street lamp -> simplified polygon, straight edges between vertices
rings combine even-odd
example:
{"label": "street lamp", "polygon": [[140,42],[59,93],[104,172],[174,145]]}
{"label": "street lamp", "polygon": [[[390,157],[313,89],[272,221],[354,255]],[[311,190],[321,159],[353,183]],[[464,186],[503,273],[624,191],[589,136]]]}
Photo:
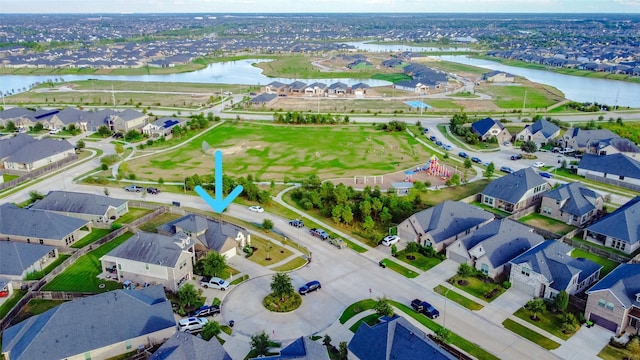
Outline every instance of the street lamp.
{"label": "street lamp", "polygon": [[448,298],[448,292],[452,289],[449,287],[447,287],[447,289],[444,296],[445,296],[445,305],[444,309],[443,324],[443,328],[447,329],[446,328],[446,314]]}

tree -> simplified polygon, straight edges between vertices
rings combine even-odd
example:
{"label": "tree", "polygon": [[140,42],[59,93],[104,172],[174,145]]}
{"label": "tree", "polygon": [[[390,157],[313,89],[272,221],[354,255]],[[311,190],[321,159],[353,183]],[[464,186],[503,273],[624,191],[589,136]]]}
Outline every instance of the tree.
{"label": "tree", "polygon": [[348,360],[348,343],[345,341],[343,341],[339,343],[339,356],[340,360]]}
{"label": "tree", "polygon": [[30,202],[32,203],[38,200],[44,199],[45,196],[37,191],[34,190],[29,192]]}
{"label": "tree", "polygon": [[103,125],[98,128],[97,132],[101,137],[105,138],[109,136],[111,136],[112,132],[106,125]]}
{"label": "tree", "polygon": [[265,356],[269,354],[269,336],[263,331],[258,333],[251,336],[250,346],[252,350],[256,356],[263,355]]}
{"label": "tree", "polygon": [[466,157],[468,158],[465,158],[464,163],[464,168],[466,169],[470,169],[472,167],[472,163],[470,159],[470,158]]}
{"label": "tree", "polygon": [[563,312],[567,309],[569,301],[569,295],[565,290],[561,290],[556,296],[554,300],[554,306],[558,311]]}
{"label": "tree", "polygon": [[139,138],[141,135],[139,131],[133,129],[128,131],[125,134],[125,140],[131,142]]}
{"label": "tree", "polygon": [[284,273],[277,273],[273,275],[271,284],[270,285],[272,292],[277,296],[281,298],[281,301],[283,301],[284,297],[288,296],[294,293],[294,289],[292,283],[292,281],[288,274]]}
{"label": "tree", "polygon": [[81,152],[86,146],[86,144],[84,140],[82,139],[80,139],[76,144],[76,149],[80,150]]}
{"label": "tree", "polygon": [[529,153],[533,153],[537,151],[537,144],[533,141],[526,141],[521,144],[520,149],[525,152]]}
{"label": "tree", "polygon": [[326,333],[323,339],[323,345],[328,348],[332,347],[331,346],[331,341],[332,341],[331,337],[327,334]]}
{"label": "tree", "polygon": [[125,150],[123,144],[119,143],[116,143],[114,147],[116,154],[120,154],[124,153]]}
{"label": "tree", "polygon": [[626,348],[634,357],[634,359],[636,359],[640,358],[640,338],[636,336],[637,337],[634,337],[627,343]]}
{"label": "tree", "polygon": [[199,298],[199,294],[194,285],[190,283],[186,283],[178,290],[177,294],[179,303],[183,309],[186,307],[191,307]]}
{"label": "tree", "polygon": [[546,310],[546,304],[543,299],[533,299],[528,302],[526,306],[528,309],[534,313],[533,317],[534,321],[538,319],[537,314],[540,313],[544,313]]}
{"label": "tree", "polygon": [[16,132],[17,128],[14,122],[12,121],[8,121],[6,124],[5,129],[9,132]]}
{"label": "tree", "polygon": [[493,162],[491,162],[486,168],[484,173],[484,177],[488,179],[492,177],[495,170],[495,166]]}
{"label": "tree", "polygon": [[42,123],[38,122],[33,126],[33,131],[38,132],[42,131],[44,129],[44,125]]}
{"label": "tree", "polygon": [[227,268],[226,260],[226,256],[218,253],[214,251],[210,251],[203,260],[203,266],[204,274],[208,276],[217,276],[223,272]]}
{"label": "tree", "polygon": [[458,268],[457,273],[460,276],[464,277],[468,277],[472,276],[475,272],[475,269],[470,265],[466,263],[461,263]]}
{"label": "tree", "polygon": [[346,225],[350,225],[352,223],[353,219],[353,213],[351,207],[348,205],[344,205],[342,211],[342,217],[343,221]]}
{"label": "tree", "polygon": [[332,218],[335,223],[340,223],[341,217],[342,219],[343,210],[343,206],[339,204],[337,204],[332,208],[331,215]]}
{"label": "tree", "polygon": [[219,335],[221,332],[221,327],[219,323],[215,321],[209,321],[203,328],[200,334],[204,340],[208,341],[214,337]]}
{"label": "tree", "polygon": [[378,299],[373,308],[373,309],[378,316],[386,316],[391,317],[394,313],[393,309],[386,298],[378,298]]}
{"label": "tree", "polygon": [[371,216],[366,216],[362,224],[362,229],[366,232],[364,233],[368,234],[374,229],[375,225],[375,224]]}
{"label": "tree", "polygon": [[273,229],[274,225],[272,220],[268,219],[264,219],[262,223],[261,227],[266,230],[270,230]]}
{"label": "tree", "polygon": [[439,327],[435,332],[436,338],[439,340],[444,343],[449,343],[451,335],[451,334],[450,330],[444,327]]}

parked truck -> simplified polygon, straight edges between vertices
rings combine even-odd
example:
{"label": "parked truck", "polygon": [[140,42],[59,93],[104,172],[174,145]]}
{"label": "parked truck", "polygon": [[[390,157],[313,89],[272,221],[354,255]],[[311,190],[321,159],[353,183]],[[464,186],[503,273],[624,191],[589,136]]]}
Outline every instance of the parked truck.
{"label": "parked truck", "polygon": [[417,312],[424,314],[430,318],[433,319],[437,318],[439,316],[439,312],[437,309],[427,302],[419,299],[414,299],[411,303],[411,307]]}

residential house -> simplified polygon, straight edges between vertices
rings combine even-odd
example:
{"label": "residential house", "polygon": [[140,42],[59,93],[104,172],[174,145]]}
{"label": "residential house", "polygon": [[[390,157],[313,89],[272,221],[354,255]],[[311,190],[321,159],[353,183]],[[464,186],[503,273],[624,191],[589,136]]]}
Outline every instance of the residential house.
{"label": "residential house", "polygon": [[250,234],[246,229],[231,223],[219,220],[208,218],[200,215],[190,214],[157,227],[158,234],[163,234],[168,236],[172,236],[178,233],[184,233],[195,240],[195,250],[198,255],[210,251],[214,251],[224,255],[228,259],[236,255],[238,250],[251,242]]}
{"label": "residential house", "polygon": [[532,141],[536,143],[539,147],[547,144],[550,140],[555,138],[559,136],[561,129],[556,125],[550,122],[545,119],[540,119],[530,125],[526,125],[525,128],[516,134],[516,139],[522,141]]}
{"label": "residential house", "polygon": [[137,130],[143,127],[147,123],[148,117],[147,115],[141,112],[132,109],[128,109],[121,112],[114,114],[110,115],[107,120],[111,129],[116,132],[121,132],[125,133],[131,130]]}
{"label": "residential house", "polygon": [[104,110],[91,111],[87,111],[86,114],[87,131],[97,131],[101,126],[105,126],[110,127],[109,119],[113,116],[117,116],[118,113],[119,112],[111,109],[102,109]]}
{"label": "residential house", "polygon": [[265,86],[265,93],[270,94],[279,94],[287,92],[288,86],[288,85],[277,81],[273,81]]}
{"label": "residential house", "polygon": [[640,248],[640,196],[636,196],[619,208],[595,222],[586,228],[583,235],[585,240],[593,241],[604,246],[613,248],[628,254],[631,254]]}
{"label": "residential house", "polygon": [[15,241],[44,245],[61,246],[69,246],[76,242],[91,231],[91,222],[89,221],[41,210],[23,209],[9,203],[0,205],[0,240]]}
{"label": "residential house", "polygon": [[491,118],[485,118],[475,122],[471,124],[471,128],[472,132],[478,136],[481,141],[485,141],[492,137],[496,137],[499,142],[510,141],[512,137],[508,130],[504,127],[500,121],[495,120]]}
{"label": "residential house", "polygon": [[85,193],[61,191],[51,191],[42,199],[35,202],[30,208],[34,210],[44,210],[64,215],[97,222],[107,222],[110,220],[116,220],[128,212],[128,200],[118,199],[100,195]]}
{"label": "residential house", "polygon": [[8,122],[10,121],[14,123],[18,122],[22,119],[28,120],[29,118],[35,111],[28,109],[20,107],[14,107],[4,110],[0,111],[0,125],[6,127]]}
{"label": "residential house", "polygon": [[2,335],[2,353],[7,360],[57,360],[61,359],[76,360],[102,360],[133,352],[140,347],[147,348],[161,343],[176,331],[176,323],[170,300],[166,299],[163,286],[154,286],[138,290],[116,290],[63,303],[38,315],[33,316],[5,330]]}
{"label": "residential house", "polygon": [[492,221],[469,235],[455,241],[446,249],[448,258],[460,263],[467,263],[491,278],[496,279],[505,273],[509,274],[509,263],[512,259],[544,241],[543,237],[533,232],[533,229],[510,219],[501,219]]}
{"label": "residential house", "polygon": [[51,115],[47,120],[48,124],[45,128],[53,129],[55,128],[60,129],[68,126],[72,124],[77,128],[83,131],[87,131],[87,123],[86,119],[87,115],[87,112],[76,108],[68,107],[64,109]]}
{"label": "residential house", "polygon": [[441,360],[452,360],[457,359],[442,348],[432,340],[421,330],[402,317],[395,316],[391,318],[385,317],[382,322],[372,326],[362,322],[349,342],[348,347],[349,353],[349,359],[362,360],[401,360],[418,359]]}
{"label": "residential house", "polygon": [[289,92],[293,94],[303,94],[304,90],[307,86],[307,84],[303,82],[299,81],[294,81],[288,85]]}
{"label": "residential house", "polygon": [[640,192],[640,161],[636,160],[621,153],[616,154],[600,156],[589,154],[584,154],[578,165],[577,174],[583,176],[588,179],[606,183],[610,183],[635,190]]}
{"label": "residential house", "polygon": [[358,83],[354,85],[350,88],[350,92],[354,94],[357,97],[364,97],[367,93],[367,92],[370,88],[371,87],[367,84],[363,83]]}
{"label": "residential house", "polygon": [[279,355],[267,356],[262,356],[254,358],[250,360],[262,359],[281,360],[330,360],[326,347],[322,344],[312,340],[308,336],[303,336],[298,338],[282,349]]}
{"label": "residential house", "polygon": [[585,312],[585,318],[617,334],[623,333],[626,331],[637,334],[640,330],[640,264],[621,264],[585,292],[588,296]]}
{"label": "residential house", "polygon": [[466,203],[447,200],[427,209],[414,214],[399,224],[397,228],[400,238],[410,241],[414,241],[420,244],[433,247],[438,252],[442,251],[444,248],[460,238],[469,234],[490,222],[495,217],[491,213],[474,206]]}
{"label": "residential house", "polygon": [[75,156],[75,147],[66,140],[60,140],[49,138],[44,138],[39,140],[25,134],[18,134],[12,138],[0,140],[0,168],[22,172],[27,172],[32,171],[53,163],[67,159],[68,157]]}
{"label": "residential house", "polygon": [[621,153],[636,160],[640,160],[640,148],[634,143],[630,140],[625,138],[617,137],[613,137],[615,138],[605,139],[598,142],[596,152],[599,155],[609,155],[614,154]]}
{"label": "residential house", "polygon": [[573,128],[568,130],[567,130],[560,140],[564,147],[570,147],[578,151],[586,153],[597,153],[598,144],[602,141],[620,137],[607,129],[587,130],[579,128]]}
{"label": "residential house", "polygon": [[45,245],[31,244],[16,242],[0,241],[0,276],[6,279],[13,280],[24,280],[27,275],[34,272],[41,271],[55,259],[58,257],[58,251],[56,247]]}
{"label": "residential house", "polygon": [[543,193],[551,188],[549,183],[548,183],[530,167],[511,173],[494,180],[480,193],[481,203],[509,213],[514,213],[525,210],[531,207],[536,207],[540,205]]}
{"label": "residential house", "polygon": [[254,97],[249,100],[249,104],[253,106],[268,106],[272,105],[277,101],[278,95],[275,93],[263,93]]}
{"label": "residential house", "polygon": [[327,85],[323,83],[318,82],[314,82],[306,87],[304,90],[304,93],[309,96],[324,96],[327,88]]}
{"label": "residential house", "polygon": [[116,279],[121,282],[128,280],[140,284],[161,284],[167,289],[175,292],[185,280],[190,278],[193,273],[194,254],[193,249],[194,242],[189,236],[183,233],[178,233],[171,237],[159,234],[143,232],[137,232],[135,235],[105,255],[100,258],[103,269],[117,269],[115,273]]}
{"label": "residential house", "polygon": [[347,84],[340,82],[336,82],[332,84],[327,88],[327,93],[330,95],[338,95],[342,96],[347,94],[349,87]]}
{"label": "residential house", "polygon": [[603,196],[588,188],[579,182],[573,182],[564,184],[544,194],[543,193],[540,209],[540,213],[544,216],[562,221],[570,225],[581,227],[586,224],[601,216],[603,210],[604,198]]}
{"label": "residential house", "polygon": [[489,82],[500,83],[513,83],[515,80],[515,76],[512,74],[495,70],[497,71],[493,71],[483,74],[481,79]]}
{"label": "residential house", "polygon": [[155,139],[163,137],[167,139],[171,138],[172,134],[172,131],[175,126],[185,126],[187,120],[178,118],[170,117],[165,117],[157,120],[153,122],[147,124],[142,127],[142,133],[149,136],[150,138]]}
{"label": "residential house", "polygon": [[575,248],[556,240],[546,240],[517,257],[511,261],[510,281],[513,288],[533,297],[554,298],[559,292],[564,290],[571,295],[577,294],[584,290],[599,279],[602,266],[590,260],[583,258],[575,258],[570,255]]}
{"label": "residential house", "polygon": [[218,340],[214,338],[209,341],[203,340],[200,336],[196,336],[185,332],[176,331],[167,341],[150,356],[148,360],[233,360],[222,346]]}

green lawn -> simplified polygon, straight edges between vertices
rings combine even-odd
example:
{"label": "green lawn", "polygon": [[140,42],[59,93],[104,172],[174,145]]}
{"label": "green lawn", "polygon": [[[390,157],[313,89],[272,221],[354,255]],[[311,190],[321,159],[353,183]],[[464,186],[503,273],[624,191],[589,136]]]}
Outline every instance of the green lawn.
{"label": "green lawn", "polygon": [[369,250],[365,248],[348,239],[344,239],[343,237],[344,242],[346,243],[349,248],[359,253],[363,253],[365,252]]}
{"label": "green lawn", "polygon": [[614,360],[629,359],[633,359],[631,352],[625,349],[617,348],[610,345],[606,345],[601,351],[598,355],[598,357],[607,360]]}
{"label": "green lawn", "polygon": [[600,271],[600,279],[609,273],[613,270],[613,269],[619,265],[619,263],[596,255],[583,250],[574,248],[571,254],[572,257],[577,258],[585,258],[595,262],[603,267]]}
{"label": "green lawn", "polygon": [[576,228],[561,221],[547,217],[537,213],[532,213],[521,218],[517,221],[533,226],[547,230],[560,235],[564,235]]}
{"label": "green lawn", "polygon": [[14,290],[14,292],[10,299],[5,300],[3,304],[1,305],[0,306],[0,318],[4,318],[7,314],[18,302],[26,293],[26,291],[18,290]]}
{"label": "green lawn", "polygon": [[20,176],[16,175],[14,175],[3,173],[5,174],[2,174],[4,181],[4,182],[8,182],[12,180],[16,179]]}
{"label": "green lawn", "polygon": [[522,109],[524,103],[524,107],[528,109],[536,109],[545,108],[563,100],[562,96],[558,94],[554,94],[548,91],[543,87],[535,86],[504,86],[489,85],[481,87],[479,91],[492,96],[496,105],[501,108],[509,109],[513,108],[518,109]]}
{"label": "green lawn", "polygon": [[307,263],[307,260],[301,257],[297,257],[288,262],[272,269],[272,270],[277,271],[289,271],[297,269],[303,266]]}
{"label": "green lawn", "polygon": [[353,324],[349,329],[351,332],[355,333],[362,322],[364,322],[371,326],[372,326],[378,323],[378,318],[380,317],[379,315],[374,313],[375,314],[370,314],[360,319]]}
{"label": "green lawn", "polygon": [[411,260],[407,259],[407,254],[405,250],[398,252],[398,253],[396,258],[406,263],[411,265],[424,271],[428,271],[430,269],[434,267],[443,261],[438,258],[434,257],[427,257],[419,253],[415,253],[409,254],[414,256],[416,260]]}
{"label": "green lawn", "polygon": [[483,305],[479,304],[476,302],[460,294],[441,285],[439,285],[434,288],[435,292],[446,297],[448,299],[453,301],[470,310],[475,311],[482,309]]}
{"label": "green lawn", "polygon": [[389,259],[386,258],[382,260],[383,264],[390,269],[408,278],[414,278],[418,276],[419,274]]}
{"label": "green lawn", "polygon": [[[494,300],[506,291],[500,284],[492,283],[487,283],[480,279],[476,277],[462,277],[456,274],[453,278],[453,285],[458,288],[478,298],[488,302],[492,302]],[[487,292],[493,289],[499,289],[499,291],[496,295],[491,298],[487,298],[484,296]],[[468,284],[464,286],[458,284],[458,280],[465,280]]]}
{"label": "green lawn", "polygon": [[481,203],[477,201],[472,201],[471,204],[493,213],[499,215],[503,217],[506,217],[510,215],[509,213],[504,211]]}
{"label": "green lawn", "polygon": [[249,279],[249,275],[246,274],[242,276],[237,278],[230,282],[230,285],[236,285],[241,283]]}
{"label": "green lawn", "polygon": [[59,254],[58,258],[55,260],[44,269],[41,271],[34,272],[27,274],[25,280],[39,280],[49,273],[55,268],[72,255],[66,254]]}
{"label": "green lawn", "polygon": [[364,311],[371,309],[375,306],[376,300],[370,299],[364,299],[350,305],[344,310],[339,319],[340,323],[343,324],[356,315]]}
{"label": "green lawn", "polygon": [[262,266],[268,266],[277,263],[290,257],[294,253],[284,247],[267,240],[256,235],[251,236],[251,245],[257,248],[251,256],[247,257],[247,259],[256,263]]}
{"label": "green lawn", "polygon": [[32,299],[21,309],[17,316],[13,319],[12,324],[16,324],[32,316],[41,314],[67,301],[64,300],[52,300]]}
{"label": "green lawn", "polygon": [[557,348],[561,345],[556,342],[510,319],[506,319],[502,324],[507,329],[542,347],[548,350],[552,350]]}
{"label": "green lawn", "polygon": [[90,244],[96,241],[110,233],[112,231],[109,229],[93,228],[91,232],[87,235],[75,243],[70,247],[75,248],[81,248]]}
{"label": "green lawn", "polygon": [[515,316],[528,322],[556,336],[561,339],[566,340],[570,338],[574,333],[568,334],[563,333],[561,329],[562,327],[562,314],[555,314],[548,311],[541,313],[537,313],[538,321],[534,321],[530,318],[535,314],[528,310],[523,307],[518,310],[514,313]]}
{"label": "green lawn", "polygon": [[116,220],[116,223],[122,223],[126,224],[130,223],[135,220],[152,212],[153,210],[137,208],[132,208],[130,207],[128,212],[124,215]]}
{"label": "green lawn", "polygon": [[181,215],[176,214],[169,212],[162,214],[141,225],[139,228],[143,231],[155,233],[157,227],[164,224],[182,217]]}
{"label": "green lawn", "polygon": [[[93,250],[79,258],[63,272],[55,277],[52,281],[43,287],[43,291],[59,291],[82,292],[88,292],[99,293],[116,289],[122,288],[120,282],[101,280],[96,277],[101,273],[101,265],[99,258],[123,243],[134,234],[128,232]],[[101,284],[105,284],[103,288],[98,287]]]}

